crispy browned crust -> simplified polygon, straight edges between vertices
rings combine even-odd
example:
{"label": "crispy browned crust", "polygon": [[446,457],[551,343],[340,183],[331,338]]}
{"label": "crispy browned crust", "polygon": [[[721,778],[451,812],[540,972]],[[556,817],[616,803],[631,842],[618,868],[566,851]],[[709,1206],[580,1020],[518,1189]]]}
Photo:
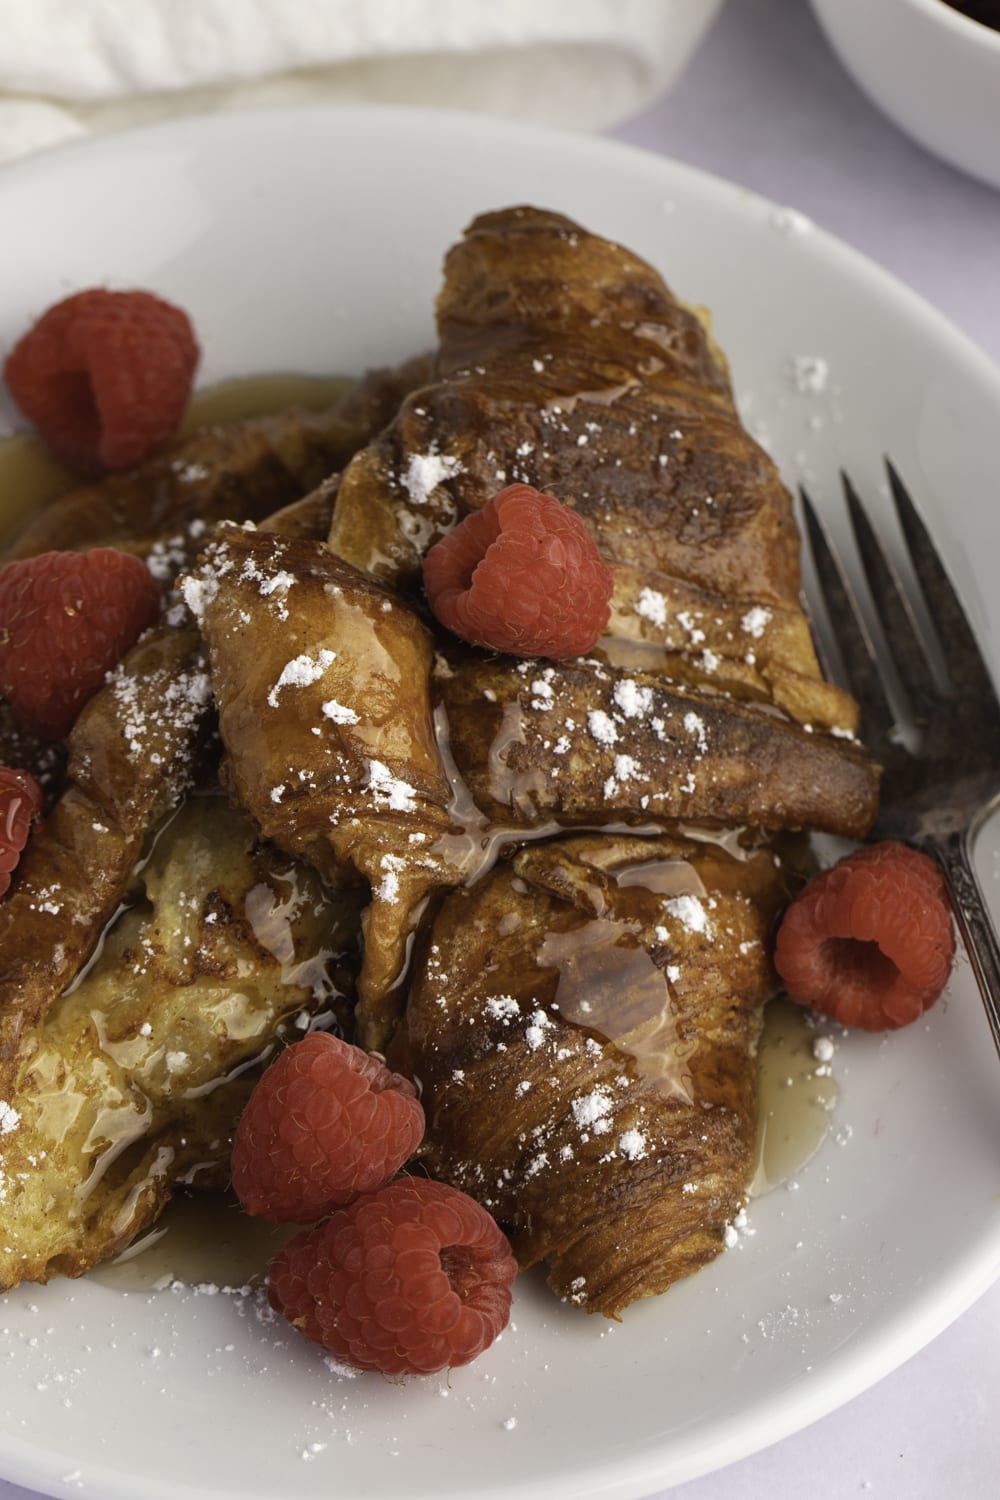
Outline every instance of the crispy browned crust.
{"label": "crispy browned crust", "polygon": [[425,1162],[431,1173],[478,1197],[506,1227],[523,1266],[547,1260],[549,1282],[560,1297],[615,1318],[634,1299],[658,1293],[716,1255],[745,1198],[756,1122],[754,1055],[762,1005],[774,986],[765,944],[768,927],[786,891],[772,850],[743,851],[741,857],[681,839],[634,839],[591,836],[525,851],[474,887],[449,894],[434,923],[409,998],[405,1031],[390,1058],[420,1077],[429,1125]]}
{"label": "crispy browned crust", "polygon": [[450,749],[459,773],[483,815],[494,824],[526,829],[551,820],[562,826],[626,823],[647,826],[689,821],[790,830],[804,828],[862,838],[876,815],[878,782],[869,759],[857,743],[806,729],[767,706],[675,686],[650,673],[631,672],[591,660],[544,664],[467,656],[437,677],[434,687],[447,716]]}

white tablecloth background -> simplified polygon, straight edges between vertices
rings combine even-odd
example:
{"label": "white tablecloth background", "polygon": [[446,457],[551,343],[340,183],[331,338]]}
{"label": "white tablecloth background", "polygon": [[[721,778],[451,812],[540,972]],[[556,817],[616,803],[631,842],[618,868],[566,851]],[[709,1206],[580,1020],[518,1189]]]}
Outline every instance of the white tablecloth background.
{"label": "white tablecloth background", "polygon": [[[904,139],[862,96],[826,48],[804,0],[730,0],[702,48],[673,94],[612,132],[617,138],[700,166],[802,211],[889,269],[935,305],[1000,362],[1000,194],[958,174]],[[670,1490],[671,1500],[755,1500],[799,1496],[814,1500],[982,1500],[1000,1491],[1000,1284],[932,1344],[878,1386],[805,1431],[728,1469]],[[29,1492],[0,1480],[0,1500],[35,1500]],[[1000,439],[997,500],[1000,505]]]}

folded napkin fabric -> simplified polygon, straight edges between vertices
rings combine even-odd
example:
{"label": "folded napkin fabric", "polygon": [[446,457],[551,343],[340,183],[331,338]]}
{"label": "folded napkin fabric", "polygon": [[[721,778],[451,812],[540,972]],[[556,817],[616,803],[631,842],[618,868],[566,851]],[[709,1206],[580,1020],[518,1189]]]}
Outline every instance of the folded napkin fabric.
{"label": "folded napkin fabric", "polygon": [[432,104],[511,115],[539,122],[598,129],[630,114],[670,85],[720,4],[720,0],[0,0],[0,162],[86,133],[182,114],[226,107],[326,100]]}

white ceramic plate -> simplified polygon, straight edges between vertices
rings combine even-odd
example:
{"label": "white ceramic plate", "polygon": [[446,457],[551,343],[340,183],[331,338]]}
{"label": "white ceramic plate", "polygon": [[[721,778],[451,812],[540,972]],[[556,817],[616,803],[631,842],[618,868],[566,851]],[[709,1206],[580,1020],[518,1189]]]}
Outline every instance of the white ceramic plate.
{"label": "white ceramic plate", "polygon": [[[512,1326],[482,1360],[450,1377],[406,1384],[337,1378],[305,1342],[259,1324],[236,1298],[197,1292],[126,1295],[88,1282],[18,1290],[3,1302],[5,1378],[0,1396],[0,1472],[58,1495],[144,1500],[309,1500],[313,1497],[634,1497],[732,1461],[814,1420],[885,1374],[954,1319],[1000,1273],[1000,1076],[979,1003],[964,965],[928,1021],[887,1039],[857,1036],[839,1045],[837,1130],[797,1182],[753,1204],[752,1235],[697,1276],[611,1325],[559,1305],[529,1278],[520,1286]],[[110,138],[42,158],[0,175],[0,348],[51,300],[92,283],[154,287],[191,310],[206,351],[202,380],[258,371],[356,371],[427,345],[442,252],[477,211],[527,200],[561,210],[651,259],[685,299],[710,305],[748,419],[776,454],[790,483],[804,476],[840,530],[839,465],[878,498],[881,453],[891,453],[923,505],[997,671],[1000,667],[998,448],[1000,376],[934,312],[857,255],[747,194],[667,161],[590,139],[549,135],[460,116],[345,110],[216,117]],[[823,390],[799,391],[792,362],[801,355],[825,360]],[[1000,870],[996,837],[982,849],[987,874]]]}

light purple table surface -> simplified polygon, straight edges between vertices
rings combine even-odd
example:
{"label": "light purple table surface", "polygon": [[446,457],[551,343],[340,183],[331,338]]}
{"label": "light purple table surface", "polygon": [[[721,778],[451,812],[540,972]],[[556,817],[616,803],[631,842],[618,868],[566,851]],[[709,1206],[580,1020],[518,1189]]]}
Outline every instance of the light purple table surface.
{"label": "light purple table surface", "polygon": [[[863,252],[922,295],[1000,363],[1000,193],[941,163],[903,135],[868,102],[828,48],[805,0],[729,0],[699,53],[672,94],[614,132],[617,138],[686,162],[801,210],[827,230]],[[878,1385],[808,1429],[744,1461],[669,1490],[670,1500],[765,1500],[983,1500],[1000,1494],[1000,1283],[934,1342]],[[996,501],[1000,505],[1000,442]]]}
{"label": "light purple table surface", "polygon": [[[1000,193],[959,174],[911,143],[869,104],[827,48],[804,0],[729,0],[691,66],[671,95],[612,132],[616,138],[689,163],[798,209],[896,275],[952,320],[1000,364]],[[1000,1283],[932,1344],[869,1391],[806,1430],[744,1461],[669,1490],[670,1500],[861,1500],[985,1500],[1000,1493]],[[0,1500],[37,1500],[33,1493],[0,1480]]]}

